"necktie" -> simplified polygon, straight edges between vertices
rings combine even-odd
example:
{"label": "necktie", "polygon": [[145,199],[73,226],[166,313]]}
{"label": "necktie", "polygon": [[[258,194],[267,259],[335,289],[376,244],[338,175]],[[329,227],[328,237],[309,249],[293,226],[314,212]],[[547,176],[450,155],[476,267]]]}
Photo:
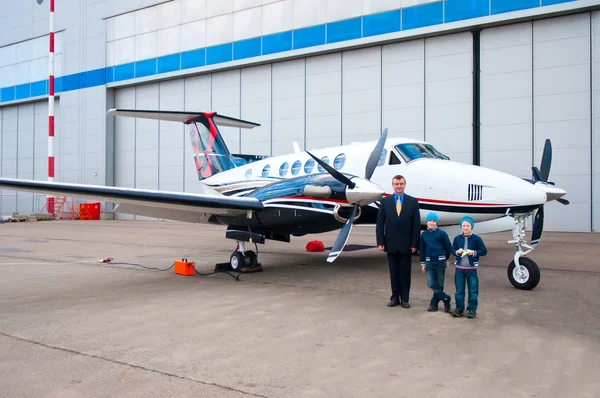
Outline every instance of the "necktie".
{"label": "necktie", "polygon": [[402,207],[400,199],[398,199],[396,206],[396,208],[398,216],[400,216],[401,211]]}

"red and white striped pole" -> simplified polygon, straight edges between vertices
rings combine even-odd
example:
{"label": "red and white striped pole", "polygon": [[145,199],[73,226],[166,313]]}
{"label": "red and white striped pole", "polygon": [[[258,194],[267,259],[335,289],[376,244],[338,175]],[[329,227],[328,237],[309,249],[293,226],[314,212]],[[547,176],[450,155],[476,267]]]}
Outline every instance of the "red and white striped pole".
{"label": "red and white striped pole", "polygon": [[[49,106],[48,111],[49,118],[48,123],[48,182],[54,182],[54,0],[50,0],[49,11],[49,70],[48,93]],[[46,199],[46,208],[48,213],[54,214],[54,196],[48,195]]]}

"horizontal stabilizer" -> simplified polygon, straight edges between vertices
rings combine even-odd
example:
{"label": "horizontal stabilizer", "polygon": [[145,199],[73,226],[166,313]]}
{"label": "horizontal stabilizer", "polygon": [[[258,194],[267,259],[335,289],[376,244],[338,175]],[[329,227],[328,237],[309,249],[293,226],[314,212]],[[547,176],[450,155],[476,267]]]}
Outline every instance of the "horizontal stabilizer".
{"label": "horizontal stabilizer", "polygon": [[186,123],[190,123],[195,119],[202,116],[207,116],[214,115],[213,120],[218,126],[222,126],[240,128],[246,128],[250,129],[261,125],[260,124],[230,117],[211,112],[194,112],[172,111],[148,110],[114,109],[110,109],[107,113],[107,115],[115,116],[132,117],[168,121]]}

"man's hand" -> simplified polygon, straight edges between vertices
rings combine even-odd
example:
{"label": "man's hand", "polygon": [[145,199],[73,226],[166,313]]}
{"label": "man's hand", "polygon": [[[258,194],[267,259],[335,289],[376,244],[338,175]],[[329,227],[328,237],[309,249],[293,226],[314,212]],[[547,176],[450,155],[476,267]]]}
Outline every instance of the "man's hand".
{"label": "man's hand", "polygon": [[384,247],[383,245],[379,245],[378,247],[377,245],[377,249],[380,251],[384,251]]}
{"label": "man's hand", "polygon": [[447,260],[445,264],[445,267],[448,268],[450,264],[450,260]]}
{"label": "man's hand", "polygon": [[412,254],[416,253],[417,249],[415,248],[411,248],[411,253],[414,253]]}
{"label": "man's hand", "polygon": [[474,256],[474,251],[472,250],[468,250],[467,253],[468,256]]}
{"label": "man's hand", "polygon": [[425,273],[426,269],[425,265],[422,265],[421,268],[422,273]]}
{"label": "man's hand", "polygon": [[463,252],[464,251],[461,247],[461,249],[457,250],[456,254],[458,255],[456,256],[460,256]]}

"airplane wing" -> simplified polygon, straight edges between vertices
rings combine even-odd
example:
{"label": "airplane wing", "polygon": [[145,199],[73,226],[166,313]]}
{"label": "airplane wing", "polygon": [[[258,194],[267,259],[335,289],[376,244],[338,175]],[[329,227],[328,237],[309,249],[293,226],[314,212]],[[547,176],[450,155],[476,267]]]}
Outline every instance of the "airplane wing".
{"label": "airplane wing", "polygon": [[[162,111],[154,110],[141,110],[119,109],[110,109],[106,114],[113,116],[133,117],[140,118],[187,123],[189,123],[196,118],[204,115],[203,112]],[[261,125],[260,124],[244,120],[234,118],[214,113],[213,120],[217,125],[222,126],[240,128],[246,128],[250,129]]]}
{"label": "airplane wing", "polygon": [[248,211],[259,211],[263,209],[263,205],[258,199],[220,195],[173,192],[141,189],[65,183],[4,178],[0,178],[0,188],[21,191],[45,194],[70,196],[102,201],[119,203],[118,212],[190,222],[201,222],[211,215],[228,215],[243,214]]}

